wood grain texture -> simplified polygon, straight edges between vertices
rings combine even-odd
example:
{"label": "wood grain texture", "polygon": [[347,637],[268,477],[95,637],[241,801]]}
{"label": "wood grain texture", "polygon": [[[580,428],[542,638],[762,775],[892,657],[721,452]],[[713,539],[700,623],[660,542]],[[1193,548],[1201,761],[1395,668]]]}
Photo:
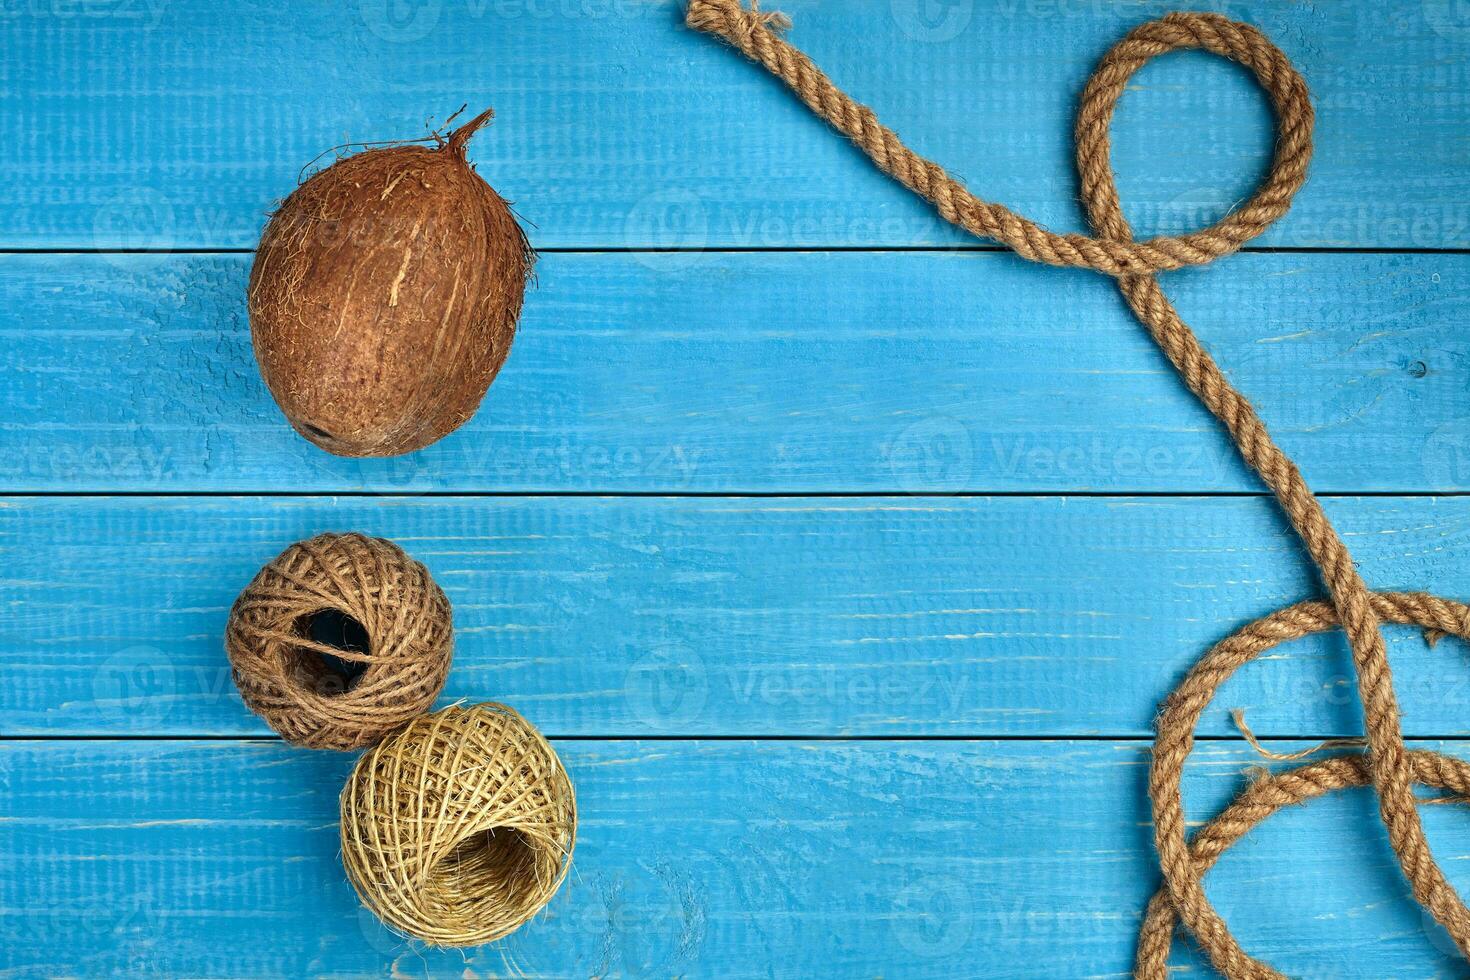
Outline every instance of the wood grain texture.
{"label": "wood grain texture", "polygon": [[[581,821],[572,877],[545,914],[502,943],[465,951],[431,951],[390,934],[357,905],[338,859],[337,796],[351,759],[268,743],[109,743],[0,745],[8,817],[0,825],[0,971],[3,975],[533,977],[642,976],[1123,977],[1130,966],[1137,919],[1154,882],[1144,791],[1146,752],[1139,742],[931,743],[578,742],[558,745],[577,787]],[[1455,976],[1450,943],[1410,900],[1365,793],[1357,791],[1279,814],[1223,860],[1208,882],[1211,894],[1247,948],[1292,975],[1377,978]],[[1194,816],[1211,815],[1242,784],[1244,769],[1261,761],[1238,743],[1213,743],[1198,750],[1184,788]],[[1470,886],[1464,812],[1446,805],[1423,810],[1429,834],[1453,883]],[[1202,970],[1195,953],[1179,945],[1173,958],[1180,969]]]}
{"label": "wood grain texture", "polygon": [[[1190,397],[1106,281],[987,253],[546,255],[510,359],[476,417],[464,429],[420,453],[388,460],[349,460],[325,454],[294,434],[269,398],[253,358],[244,306],[247,256],[0,256],[0,487],[15,491],[276,491],[397,490],[667,492],[1258,491],[1215,422]],[[1240,255],[1216,268],[1172,274],[1168,284],[1180,307],[1320,491],[1470,490],[1470,340],[1459,325],[1470,318],[1470,255]]]}
{"label": "wood grain texture", "polygon": [[[1238,624],[1319,592],[1272,503],[1264,499],[872,498],[857,499],[331,498],[141,498],[10,498],[0,509],[5,615],[0,621],[0,732],[7,734],[247,734],[267,731],[242,705],[230,680],[221,639],[230,604],[260,566],[293,541],[329,529],[391,537],[428,566],[454,605],[457,651],[443,699],[510,699],[552,735],[1148,735],[1155,707],[1206,648]],[[1470,498],[1329,500],[1328,506],[1371,585],[1470,597]],[[1204,719],[1204,732],[1233,734],[1227,709],[1244,706],[1256,731],[1280,735],[1357,734],[1361,725],[1348,652],[1339,635],[1284,646],[1231,681]],[[1424,737],[1466,734],[1470,679],[1463,645],[1448,640],[1430,652],[1416,633],[1390,630],[1406,732]]]}
{"label": "wood grain texture", "polygon": [[[1241,622],[1318,591],[1271,502],[1257,497],[1073,498],[1066,491],[1204,493],[1258,489],[1101,279],[946,247],[971,244],[817,122],[770,78],[681,25],[677,0],[364,0],[340,5],[247,0],[0,0],[0,249],[74,253],[0,256],[0,492],[0,594],[0,980],[49,976],[345,976],[1124,977],[1142,904],[1156,884],[1144,787],[1152,709],[1210,643]],[[503,943],[465,952],[432,952],[386,932],[356,901],[337,858],[337,795],[352,758],[269,742],[231,684],[221,638],[230,602],[259,567],[290,542],[329,528],[389,535],[430,566],[456,607],[457,657],[443,701],[505,699],[554,736],[577,785],[583,826],[572,879],[546,915]],[[499,112],[471,156],[548,253],[509,364],[470,426],[424,452],[398,460],[338,460],[291,434],[258,378],[242,304],[250,255],[198,251],[253,248],[266,215],[316,155],[346,141],[414,137],[464,103]],[[1470,254],[1253,254],[1167,278],[1170,295],[1320,491],[1470,492]],[[1081,228],[1070,161],[1073,100],[1102,51],[1170,1],[765,0],[795,16],[794,41],[915,146],[991,197],[1061,230]],[[1264,28],[1299,65],[1316,97],[1319,148],[1306,191],[1258,245],[1432,250],[1470,247],[1470,6],[1445,0],[1384,4],[1206,3]],[[1364,792],[1281,813],[1223,860],[1208,888],[1248,949],[1295,976],[1457,976],[1449,940],[1411,902]],[[1142,234],[1198,228],[1245,198],[1272,145],[1266,104],[1243,73],[1202,55],[1151,64],[1123,100],[1113,153],[1126,210]],[[1470,597],[1470,497],[1338,498],[1327,503],[1370,584]],[[1282,647],[1229,682],[1201,729],[1227,737],[1234,706],[1265,736],[1353,735],[1361,726],[1346,645],[1328,636]],[[1409,735],[1470,737],[1470,673],[1463,644],[1389,634]],[[1208,818],[1262,760],[1234,741],[1204,742],[1184,786],[1191,820]],[[1423,811],[1438,858],[1461,891],[1470,887],[1464,812],[1435,805]],[[518,496],[557,493],[869,496]],[[1188,976],[1209,971],[1183,946],[1174,961]]]}
{"label": "wood grain texture", "polygon": [[[192,248],[253,246],[266,212],[295,185],[301,167],[338,143],[417,137],[461,105],[496,107],[498,121],[472,147],[481,171],[520,210],[540,247],[745,247],[919,245],[962,240],[757,71],[681,25],[682,4],[668,0],[363,0],[345,5],[203,0],[37,0],[6,4],[0,44],[0,110],[14,134],[0,149],[0,246]],[[1130,28],[1177,5],[1165,2],[867,0],[837,5],[788,0],[800,47],[921,151],[969,181],[975,191],[1060,229],[1078,228],[1069,128],[1074,100],[1099,56]],[[1292,215],[1262,241],[1272,244],[1383,247],[1470,246],[1470,193],[1464,181],[1470,15],[1450,0],[1380,5],[1206,2],[1259,25],[1293,57],[1315,94],[1320,120],[1313,177]],[[1269,155],[1271,131],[1266,105],[1244,74],[1204,56],[1181,55],[1146,69],[1127,98],[1116,129],[1116,163],[1128,212],[1144,231],[1179,231],[1208,223],[1246,195]]]}

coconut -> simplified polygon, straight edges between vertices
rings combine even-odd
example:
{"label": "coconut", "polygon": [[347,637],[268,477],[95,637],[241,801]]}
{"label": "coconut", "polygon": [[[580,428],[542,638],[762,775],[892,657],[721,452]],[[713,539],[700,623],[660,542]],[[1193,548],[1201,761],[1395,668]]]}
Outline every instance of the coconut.
{"label": "coconut", "polygon": [[345,456],[392,456],[433,444],[471,417],[510,351],[533,254],[509,207],[466,161],[466,143],[493,115],[488,109],[434,146],[404,145],[369,150],[341,159],[304,182],[282,204],[265,227],[251,273],[247,302],[255,355],[268,388],[294,429],[328,452]]}

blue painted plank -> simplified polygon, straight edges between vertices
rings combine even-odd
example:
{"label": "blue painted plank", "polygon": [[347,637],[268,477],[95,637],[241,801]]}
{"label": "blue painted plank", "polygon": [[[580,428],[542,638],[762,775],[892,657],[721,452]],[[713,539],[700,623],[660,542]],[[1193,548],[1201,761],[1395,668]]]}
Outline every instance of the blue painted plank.
{"label": "blue painted plank", "polygon": [[[1,505],[0,734],[265,734],[266,728],[242,706],[230,678],[221,642],[229,605],[259,567],[293,541],[326,530],[358,530],[393,538],[429,566],[455,606],[456,659],[442,700],[503,698],[521,705],[554,735],[1147,735],[1158,704],[1209,645],[1245,621],[1319,592],[1288,532],[1267,499],[792,498],[139,498],[10,498]],[[1470,498],[1329,500],[1328,504],[1370,584],[1470,598]],[[1233,679],[1203,720],[1206,733],[1232,734],[1227,709],[1243,705],[1258,732],[1282,735],[1356,734],[1361,726],[1349,656],[1339,636],[1290,644]],[[1470,673],[1456,641],[1428,650],[1417,633],[1390,630],[1406,731],[1422,737],[1470,734]]]}
{"label": "blue painted plank", "polygon": [[[671,492],[1217,491],[1259,489],[1211,418],[1187,394],[1106,281],[1085,274],[1056,272],[996,254],[547,255],[509,362],[473,422],[426,451],[393,460],[345,460],[323,453],[294,434],[268,397],[252,355],[244,307],[246,256],[2,256],[0,264],[0,486],[11,491],[284,491],[389,490]],[[1470,490],[1470,295],[1470,255],[1251,255],[1169,279],[1180,307],[1320,491]]]}
{"label": "blue painted plank", "polygon": [[[547,912],[504,942],[463,952],[427,950],[388,932],[358,906],[338,862],[337,795],[351,759],[266,743],[43,743],[0,743],[0,776],[7,790],[7,818],[0,826],[0,966],[6,976],[640,976],[1123,977],[1129,970],[1138,918],[1155,881],[1144,792],[1146,749],[1141,743],[905,743],[595,742],[558,745],[576,783],[581,821],[573,875]],[[1220,862],[1208,890],[1247,948],[1293,976],[1450,977],[1458,970],[1448,941],[1409,898],[1365,791],[1356,791],[1277,815]],[[1184,788],[1193,816],[1209,816],[1244,784],[1243,769],[1262,761],[1238,744],[1214,743],[1198,750]],[[1425,807],[1424,818],[1442,865],[1458,887],[1470,887],[1470,845],[1455,807]],[[1204,964],[1180,942],[1175,967],[1202,972]]]}
{"label": "blue painted plank", "polygon": [[[354,4],[288,4],[271,0],[114,0],[82,2],[7,3],[0,43],[0,113],[11,135],[0,148],[0,246],[201,248],[251,246],[268,209],[294,186],[301,167],[337,143],[415,137],[463,103],[497,108],[498,122],[475,142],[474,160],[528,221],[538,246],[741,247],[919,245],[963,240],[815,120],[769,78],[681,24],[682,3],[645,0],[362,0]],[[973,189],[1064,230],[1080,227],[1071,168],[1070,118],[1077,94],[1099,56],[1130,28],[1178,5],[1169,1],[928,5],[907,0],[833,4],[786,0],[799,46],[922,151],[969,181]],[[1263,241],[1277,245],[1470,246],[1470,185],[1466,185],[1470,14],[1447,0],[1378,5],[1218,0],[1203,5],[1255,22],[1283,46],[1313,87],[1320,115],[1317,163],[1295,213]],[[1115,154],[1124,200],[1142,231],[1178,231],[1206,223],[1245,196],[1269,155],[1271,131],[1266,104],[1244,73],[1202,55],[1179,55],[1145,70],[1125,102],[1116,130]]]}

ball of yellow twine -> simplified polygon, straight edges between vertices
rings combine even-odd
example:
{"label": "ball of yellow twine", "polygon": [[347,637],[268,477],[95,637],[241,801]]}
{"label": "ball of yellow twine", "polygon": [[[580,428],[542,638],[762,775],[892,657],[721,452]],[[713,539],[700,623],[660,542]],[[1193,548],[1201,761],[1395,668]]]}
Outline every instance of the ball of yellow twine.
{"label": "ball of yellow twine", "polygon": [[[234,603],[226,631],[226,643],[235,681],[247,705],[288,741],[308,747],[346,750],[367,746],[428,709],[444,685],[452,655],[452,611],[448,601],[425,567],[390,541],[354,534],[324,534],[292,545],[262,569]],[[366,649],[345,649],[311,639],[313,619],[331,611],[361,626]]]}
{"label": "ball of yellow twine", "polygon": [[567,874],[575,839],[576,811],[573,787],[556,753],[542,735],[510,707],[492,703],[470,707],[452,706],[416,719],[365,753],[351,775],[341,797],[341,848],[347,873],[364,904],[388,925],[436,946],[471,946],[503,938],[531,918],[551,900]]}

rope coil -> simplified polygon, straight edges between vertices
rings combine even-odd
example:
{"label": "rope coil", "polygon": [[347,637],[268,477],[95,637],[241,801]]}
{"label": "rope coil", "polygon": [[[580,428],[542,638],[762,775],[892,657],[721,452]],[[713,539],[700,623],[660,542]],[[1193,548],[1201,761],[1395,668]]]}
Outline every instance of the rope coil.
{"label": "rope coil", "polygon": [[436,946],[476,946],[505,937],[540,912],[557,892],[569,871],[577,827],[575,792],[563,764],[550,743],[514,709],[494,702],[465,707],[457,704],[416,718],[362,754],[341,794],[340,838],[344,868],[364,904],[389,926]]}
{"label": "rope coil", "polygon": [[[329,534],[294,543],[262,569],[234,602],[226,628],[226,645],[234,679],[246,704],[287,740],[306,747],[349,750],[368,746],[429,708],[445,684],[452,657],[453,633],[451,605],[426,568],[391,541],[355,533]],[[337,612],[362,627],[365,649],[345,649],[311,639],[310,620],[323,612]],[[361,672],[350,681],[331,668],[325,658]]]}
{"label": "rope coil", "polygon": [[[1181,921],[1227,978],[1275,978],[1282,975],[1245,952],[1205,896],[1201,878],[1222,852],[1254,825],[1282,807],[1346,786],[1371,785],[1378,795],[1380,816],[1412,893],[1470,959],[1470,912],[1432,857],[1417,810],[1416,782],[1463,794],[1470,766],[1452,757],[1406,749],[1380,622],[1402,623],[1470,639],[1470,606],[1422,593],[1374,593],[1361,581],[1349,552],[1291,459],[1277,447],[1249,401],[1233,387],[1163,292],[1156,273],[1207,263],[1237,250],[1285,214],[1304,181],[1312,150],[1313,110],[1306,85],[1285,54],[1255,28],[1211,13],[1173,13],[1133,29],[1105,55],[1082,92],[1074,133],[1081,194],[1094,235],[1056,234],[1002,206],[976,198],[938,165],[912,152],[873,112],[838,89],[809,58],[776,33],[790,21],[741,6],[738,0],[688,0],[686,24],[724,40],[784,82],[813,112],[855,143],[881,170],[930,203],[944,219],[979,237],[997,240],[1028,260],[1113,275],[1125,300],[1195,396],[1226,428],[1242,457],[1272,490],[1325,584],[1331,602],[1305,602],[1265,616],[1214,646],[1162,706],[1149,777],[1156,845],[1165,886],[1150,903],[1141,930],[1134,975],[1143,978],[1165,977],[1173,923]],[[1248,67],[1268,95],[1276,117],[1278,139],[1270,171],[1251,199],[1210,227],[1183,235],[1136,241],[1122,211],[1111,164],[1109,128],[1116,104],[1131,76],[1151,58],[1179,49],[1202,49]],[[1180,785],[1199,715],[1232,672],[1276,643],[1339,626],[1348,637],[1365,718],[1367,757],[1338,756],[1260,779],[1188,842]]]}

